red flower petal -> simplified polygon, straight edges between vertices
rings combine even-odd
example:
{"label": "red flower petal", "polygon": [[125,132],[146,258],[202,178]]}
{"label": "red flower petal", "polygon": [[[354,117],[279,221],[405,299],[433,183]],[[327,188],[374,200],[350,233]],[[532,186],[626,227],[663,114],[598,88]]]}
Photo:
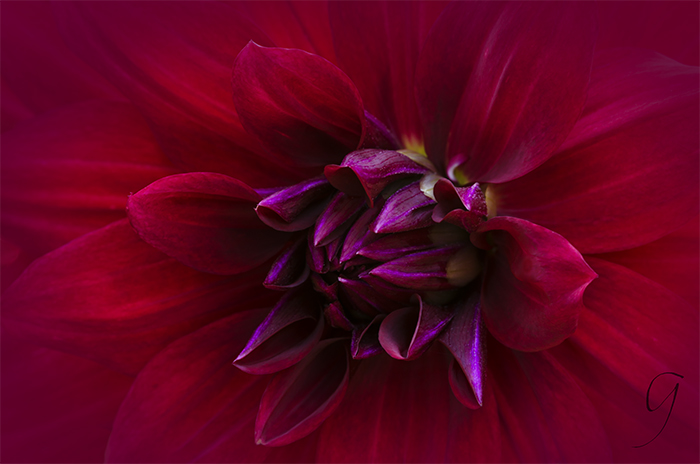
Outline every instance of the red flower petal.
{"label": "red flower petal", "polygon": [[242,348],[248,336],[265,315],[265,310],[240,313],[213,323],[171,344],[155,357],[138,376],[117,416],[107,451],[107,462],[264,462],[303,462],[313,460],[313,438],[278,451],[255,445],[253,427],[259,399],[267,382],[267,377],[247,375],[229,364]]}
{"label": "red flower petal", "polygon": [[34,262],[3,296],[3,315],[7,327],[20,332],[25,339],[100,362],[123,372],[136,373],[156,353],[171,341],[231,312],[234,307],[238,310],[270,303],[272,292],[264,290],[261,285],[267,270],[265,266],[237,277],[225,277],[198,272],[159,252],[138,238],[125,219],[71,242]]}
{"label": "red flower petal", "polygon": [[256,443],[271,446],[286,445],[306,436],[316,429],[339,405],[346,391],[349,378],[349,359],[346,339],[329,339],[322,342],[300,363],[290,370],[277,374],[270,382],[263,395],[255,425]]}
{"label": "red flower petal", "polygon": [[102,74],[136,105],[149,121],[165,153],[183,170],[221,172],[243,180],[252,186],[280,186],[280,179],[289,179],[289,183],[308,177],[308,172],[302,172],[263,157],[258,143],[246,133],[239,121],[231,98],[230,73],[237,54],[251,40],[270,46],[275,45],[255,25],[251,23],[234,3],[136,3],[65,3],[53,4],[61,31],[72,50]]}
{"label": "red flower petal", "polygon": [[632,248],[657,239],[678,228],[698,213],[698,128],[700,124],[700,111],[698,103],[698,68],[686,67],[653,52],[641,50],[619,49],[600,52],[596,58],[586,109],[567,141],[552,159],[529,175],[506,184],[494,186],[500,214],[513,215],[541,225],[561,234],[583,253],[598,253]]}
{"label": "red flower petal", "polygon": [[92,101],[69,106],[29,121],[2,136],[2,233],[34,258],[60,246],[73,239],[125,217],[125,208],[128,194],[140,189],[157,179],[175,172],[167,158],[162,154],[144,120],[131,105],[116,102]]}
{"label": "red flower petal", "polygon": [[[3,8],[1,33],[2,51],[3,111],[8,103],[4,100],[11,93],[31,112],[24,116],[38,114],[71,103],[99,98],[118,99],[123,98],[118,91],[97,72],[75,55],[66,45],[61,37],[51,10],[50,1],[6,3]],[[3,119],[3,129],[8,129]]]}
{"label": "red flower petal", "polygon": [[129,219],[141,238],[149,244],[186,265],[201,271],[225,275],[241,273],[262,264],[282,249],[287,239],[287,234],[269,228],[257,217],[254,207],[261,198],[255,191],[240,181],[221,174],[209,173],[190,173],[171,176],[155,182],[129,198],[128,209]]}
{"label": "red flower petal", "polygon": [[364,137],[364,108],[360,97],[352,81],[339,69],[325,59],[300,50],[273,48],[265,48],[251,42],[239,53],[234,65],[232,74],[233,100],[243,127],[280,161],[287,163],[291,160],[303,165],[319,166],[340,162],[345,155],[359,147]]}
{"label": "red flower petal", "polygon": [[55,351],[24,344],[3,333],[2,342],[2,458],[4,462],[101,462],[117,410],[134,380],[90,361]]}
{"label": "red flower petal", "polygon": [[482,286],[482,312],[484,321],[491,334],[502,343],[511,348],[524,351],[539,351],[556,345],[575,332],[579,315],[583,308],[582,299],[584,290],[596,276],[575,248],[559,235],[544,228],[520,219],[505,217],[497,217],[482,224],[476,233],[471,235],[472,242],[481,249],[496,249],[488,258]]}
{"label": "red flower petal", "polygon": [[422,143],[422,132],[413,93],[413,82],[414,72],[420,49],[430,28],[444,7],[445,2],[329,2],[329,9],[331,28],[337,54],[341,68],[348,73],[357,86],[368,109],[381,120],[385,122],[394,133],[401,138],[404,146],[416,147]]}
{"label": "red flower petal", "polygon": [[564,140],[578,118],[585,102],[596,33],[594,14],[590,5],[572,3],[456,2],[448,6],[433,27],[424,47],[416,69],[416,95],[426,133],[426,148],[431,160],[448,173],[452,179],[489,182],[502,182],[521,176],[543,163]]}

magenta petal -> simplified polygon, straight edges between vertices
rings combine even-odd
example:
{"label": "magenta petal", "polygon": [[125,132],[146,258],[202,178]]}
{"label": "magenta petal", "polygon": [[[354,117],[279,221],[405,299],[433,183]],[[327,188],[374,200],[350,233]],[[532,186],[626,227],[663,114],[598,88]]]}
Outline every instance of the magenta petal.
{"label": "magenta petal", "polygon": [[298,231],[308,228],[313,224],[326,205],[329,197],[334,190],[322,175],[299,183],[278,191],[260,201],[256,209],[259,218],[266,224],[275,229],[282,231]]}
{"label": "magenta petal", "polygon": [[364,135],[364,108],[360,97],[352,81],[339,69],[321,57],[299,50],[261,47],[251,41],[239,54],[234,65],[232,78],[234,103],[243,127],[252,135],[270,152],[284,162],[291,159],[301,164],[319,166],[339,161],[347,153],[359,147]]}
{"label": "magenta petal", "polygon": [[198,270],[219,274],[236,274],[260,265],[276,254],[284,245],[286,234],[268,228],[258,219],[253,207],[260,198],[256,192],[238,180],[220,174],[210,173],[190,173],[172,176],[157,181],[130,197],[128,207],[128,214],[132,224],[143,240],[161,251]]}
{"label": "magenta petal", "polygon": [[358,254],[359,250],[376,239],[377,235],[370,226],[380,211],[381,202],[378,202],[375,206],[367,210],[357,219],[349,230],[343,241],[343,245],[340,256],[341,261],[346,262],[350,260]]}
{"label": "magenta petal", "polygon": [[[258,403],[269,377],[249,375],[231,366],[230,361],[242,347],[246,339],[265,315],[265,310],[244,312],[224,318],[172,343],[157,355],[140,373],[118,413],[110,439],[106,455],[107,462],[262,462],[267,460],[274,462],[308,461],[313,459],[313,443],[299,443],[288,449],[275,450],[255,445],[254,426]],[[311,454],[305,447],[312,444]]]}
{"label": "magenta petal", "polygon": [[700,119],[698,92],[698,68],[685,66],[650,51],[626,49],[600,51],[596,57],[585,111],[566,142],[551,160],[523,178],[495,187],[500,214],[517,216],[548,228],[562,235],[583,253],[600,253],[628,249],[651,242],[675,230],[698,213],[699,160],[697,136]]}
{"label": "magenta petal", "polygon": [[304,287],[286,293],[256,330],[242,351],[234,361],[234,365],[246,372],[258,375],[274,373],[291,366],[298,362],[313,349],[318,342],[323,332],[324,322],[319,304],[314,293]]}
{"label": "magenta petal", "polygon": [[263,285],[268,288],[278,290],[283,290],[293,288],[302,284],[309,277],[310,271],[309,267],[306,262],[307,237],[304,235],[290,243],[286,249],[281,253],[272,265]]}
{"label": "magenta petal", "polygon": [[255,438],[257,443],[269,446],[283,446],[304,437],[316,429],[340,404],[347,388],[349,377],[349,359],[347,349],[347,339],[330,339],[322,342],[299,364],[292,369],[278,374],[272,379],[261,399],[259,412],[255,424]]}
{"label": "magenta petal", "polygon": [[584,261],[579,252],[558,234],[524,220],[508,217],[497,217],[486,222],[470,237],[473,243],[481,249],[496,249],[495,253],[488,257],[482,288],[482,309],[484,321],[491,334],[502,343],[511,348],[523,351],[538,351],[555,346],[574,333],[583,305],[582,300],[584,290],[597,276]]}
{"label": "magenta petal", "polygon": [[267,305],[276,294],[260,286],[268,269],[263,267],[235,276],[222,276],[199,272],[160,252],[138,238],[129,222],[125,219],[73,241],[35,261],[3,295],[3,324],[27,340],[97,361],[111,368],[131,374],[137,373],[149,359],[172,341],[234,311]]}
{"label": "magenta petal", "polygon": [[333,198],[321,215],[317,218],[313,234],[313,242],[314,246],[325,246],[342,235],[353,225],[352,218],[359,214],[364,207],[364,200],[360,197],[356,197],[350,196],[342,192],[338,192]]}
{"label": "magenta petal", "polygon": [[445,307],[429,305],[423,302],[418,295],[418,305],[405,308],[391,312],[384,320],[379,331],[379,341],[386,352],[395,359],[406,360],[412,360],[422,355],[430,346],[453,316],[453,311]]}
{"label": "magenta petal", "polygon": [[344,310],[342,306],[338,301],[335,301],[330,304],[324,309],[324,314],[329,325],[336,328],[340,328],[347,331],[351,331],[355,328],[353,324],[346,316]]}
{"label": "magenta petal", "polygon": [[408,254],[426,250],[430,248],[452,244],[465,243],[470,237],[464,231],[450,225],[443,224],[406,232],[402,232],[386,235],[379,238],[365,246],[358,251],[359,255],[378,261],[384,262],[399,258]]}
{"label": "magenta petal", "polygon": [[379,314],[367,324],[356,328],[352,331],[350,353],[353,359],[364,359],[375,355],[381,352],[383,347],[380,343],[380,328],[385,316],[384,314]]}
{"label": "magenta petal", "polygon": [[445,9],[433,28],[422,51],[416,70],[416,95],[426,133],[426,148],[431,160],[448,173],[452,179],[486,182],[502,182],[519,177],[545,162],[564,140],[578,118],[585,102],[596,35],[594,8],[585,3],[481,2],[454,2]]}
{"label": "magenta petal", "polygon": [[433,207],[435,201],[425,195],[420,188],[420,182],[414,182],[401,188],[388,198],[374,224],[374,233],[390,233],[401,232],[429,226],[433,223],[431,216]]}
{"label": "magenta petal", "polygon": [[413,175],[418,176],[428,172],[429,168],[417,162],[405,155],[395,151],[367,149],[350,153],[343,160],[340,166],[336,165],[329,165],[325,167],[324,172],[330,183],[339,190],[351,195],[365,195],[370,206],[373,206],[374,199],[378,196],[387,185],[399,179]]}
{"label": "magenta petal", "polygon": [[486,343],[480,306],[477,295],[473,295],[466,302],[459,304],[454,312],[455,316],[441,335],[440,340],[450,351],[455,356],[449,372],[450,385],[453,392],[460,402],[471,409],[476,409],[483,405],[483,396],[486,361]]}

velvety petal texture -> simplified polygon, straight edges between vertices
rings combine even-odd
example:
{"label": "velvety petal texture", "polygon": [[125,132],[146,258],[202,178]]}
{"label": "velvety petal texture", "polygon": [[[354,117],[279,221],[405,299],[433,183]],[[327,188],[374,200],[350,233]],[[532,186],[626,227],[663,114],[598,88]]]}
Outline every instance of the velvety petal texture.
{"label": "velvety petal texture", "polygon": [[602,253],[632,248],[660,238],[681,226],[698,212],[698,186],[699,179],[698,128],[700,124],[700,110],[698,92],[698,68],[685,66],[650,51],[630,49],[617,49],[599,52],[596,58],[585,112],[560,150],[551,160],[529,175],[509,183],[494,186],[499,214],[516,216],[541,225],[561,234],[583,253]]}
{"label": "velvety petal texture", "polygon": [[426,149],[432,161],[457,181],[502,182],[521,176],[545,162],[564,140],[581,113],[585,101],[596,35],[594,11],[588,3],[454,2],[447,7],[434,25],[422,51],[416,69],[416,95],[426,137]]}
{"label": "velvety petal texture", "polygon": [[319,166],[340,161],[345,154],[359,147],[364,137],[364,108],[360,96],[351,80],[339,69],[321,57],[299,50],[262,47],[251,41],[239,54],[234,65],[232,74],[233,98],[241,123],[248,133],[252,135],[281,162],[295,160],[299,163]]}
{"label": "velvety petal texture", "polygon": [[129,198],[128,213],[130,221],[141,238],[156,248],[186,265],[200,271],[227,275],[240,273],[252,269],[274,256],[284,245],[287,234],[270,229],[257,217],[254,207],[261,198],[252,188],[242,182],[224,175],[213,173],[187,173],[168,177],[155,182]]}
{"label": "velvety petal texture", "polygon": [[165,255],[139,239],[127,221],[122,220],[78,239],[46,255],[33,263],[21,277],[3,294],[3,316],[6,327],[21,334],[25,339],[94,360],[123,372],[134,374],[157,352],[170,342],[222,316],[249,308],[251,304],[269,304],[273,293],[260,287],[268,268],[262,267],[236,277],[227,277],[198,272]]}
{"label": "velvety petal texture", "polygon": [[523,351],[537,351],[554,346],[573,334],[576,329],[579,314],[583,308],[582,299],[584,291],[596,275],[585,262],[579,252],[561,236],[544,228],[520,219],[505,217],[497,217],[482,224],[475,234],[471,234],[471,240],[477,247],[492,251],[487,261],[482,287],[482,307],[484,322],[493,336],[506,346]]}

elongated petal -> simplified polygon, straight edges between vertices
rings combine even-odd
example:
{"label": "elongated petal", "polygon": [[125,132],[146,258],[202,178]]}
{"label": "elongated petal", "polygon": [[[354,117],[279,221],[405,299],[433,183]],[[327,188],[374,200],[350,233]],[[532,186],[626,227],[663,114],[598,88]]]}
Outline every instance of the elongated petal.
{"label": "elongated petal", "polygon": [[307,237],[303,235],[292,241],[273,263],[263,284],[267,288],[278,290],[283,290],[293,288],[299,286],[309,278],[310,270],[306,262]]}
{"label": "elongated petal", "polygon": [[313,242],[314,246],[325,246],[345,233],[353,224],[352,219],[361,213],[364,207],[364,200],[360,197],[356,197],[350,196],[342,192],[338,192],[333,198],[321,215],[317,218],[313,233]]}
{"label": "elongated petal", "polygon": [[2,234],[18,245],[31,257],[35,258],[76,238],[125,217],[127,196],[159,178],[176,172],[159,148],[145,121],[134,107],[125,103],[93,101],[68,106],[29,121],[4,134],[2,140]]}
{"label": "elongated petal", "polygon": [[294,365],[313,349],[323,333],[324,324],[319,303],[314,292],[307,288],[301,288],[286,293],[257,328],[244,348],[234,361],[234,365],[246,372],[258,375],[273,373]]}
{"label": "elongated petal", "polygon": [[463,230],[448,224],[442,224],[426,228],[405,232],[396,233],[383,236],[357,251],[359,255],[375,260],[384,262],[399,258],[408,254],[426,250],[430,248],[453,244],[464,243],[470,238]]}
{"label": "elongated petal", "polygon": [[417,358],[427,350],[453,316],[451,309],[446,307],[429,305],[418,296],[418,305],[391,312],[384,320],[379,331],[379,341],[388,354],[396,359],[409,360]]}
{"label": "elongated petal", "polygon": [[267,268],[263,267],[235,277],[225,277],[198,272],[165,255],[139,239],[127,221],[123,220],[71,242],[34,262],[3,296],[3,316],[6,327],[20,333],[24,339],[94,360],[123,372],[134,374],[156,353],[171,341],[231,312],[248,308],[253,304],[260,306],[268,304],[274,292],[265,290],[261,285]]}
{"label": "elongated petal", "polygon": [[350,349],[350,353],[353,359],[364,359],[380,353],[383,347],[380,343],[380,329],[382,322],[385,318],[385,314],[379,314],[366,325],[355,328],[352,332]]}
{"label": "elongated petal", "polygon": [[256,208],[257,214],[264,223],[275,229],[283,231],[296,231],[305,229],[311,226],[325,207],[333,190],[331,186],[324,177],[320,176],[309,179],[276,192],[262,200]]}
{"label": "elongated petal", "polygon": [[171,344],[155,357],[139,375],[119,411],[109,443],[106,456],[108,462],[188,462],[197,461],[220,462],[282,462],[307,461],[313,459],[313,444],[306,441],[278,451],[254,445],[254,422],[258,403],[267,382],[268,377],[248,375],[229,364],[241,349],[246,339],[265,315],[263,310],[239,313],[211,324]]}
{"label": "elongated petal", "polygon": [[232,79],[234,103],[243,127],[269,151],[281,160],[293,159],[299,163],[318,166],[340,161],[344,155],[360,146],[364,133],[364,108],[360,97],[352,81],[339,69],[321,57],[300,50],[272,48],[265,48],[251,42],[239,54],[234,65]]}
{"label": "elongated petal", "polygon": [[2,459],[7,462],[102,462],[114,418],[133,381],[131,377],[120,374],[90,361],[56,351],[25,344],[9,336],[3,330],[2,349],[3,408],[2,413]]}
{"label": "elongated petal", "polygon": [[581,113],[585,101],[596,34],[594,14],[591,5],[571,3],[456,2],[448,6],[435,24],[421,53],[416,72],[416,95],[426,134],[426,147],[431,160],[448,173],[452,179],[462,181],[503,182],[523,175],[545,162],[564,140]]}
{"label": "elongated petal", "polygon": [[260,199],[259,195],[244,183],[224,175],[212,173],[190,173],[171,176],[157,181],[130,197],[128,207],[129,219],[141,238],[164,253],[197,270],[219,274],[237,274],[258,266],[276,254],[284,245],[288,235],[269,228],[260,221],[254,210],[255,205]]}
{"label": "elongated petal", "polygon": [[395,134],[400,137],[404,146],[415,148],[422,143],[422,132],[413,95],[413,80],[415,67],[421,47],[430,28],[444,6],[445,2],[330,2],[329,7],[330,20],[336,52],[341,67],[354,80],[369,110],[386,123]]}
{"label": "elongated petal", "polygon": [[341,402],[347,388],[349,377],[349,360],[346,340],[330,339],[322,342],[303,361],[294,368],[276,375],[271,381],[262,397],[258,414],[255,424],[255,437],[257,443],[272,446],[281,446],[295,441],[311,433],[334,411]]}
{"label": "elongated petal", "polygon": [[476,295],[472,295],[469,299],[458,304],[454,310],[454,317],[440,336],[440,341],[448,348],[455,358],[450,368],[450,385],[454,394],[462,404],[472,409],[476,409],[483,406],[484,384],[486,365],[486,342],[482,319],[480,304]]}
{"label": "elongated petal", "polygon": [[513,215],[541,225],[561,234],[583,253],[600,253],[632,248],[660,238],[679,227],[698,213],[698,199],[699,159],[697,137],[700,118],[697,81],[699,69],[681,65],[656,53],[642,50],[618,49],[600,52],[596,58],[586,110],[566,142],[551,160],[532,173],[511,183],[495,186],[499,214]]}
{"label": "elongated petal", "polygon": [[584,290],[596,275],[585,262],[578,251],[561,236],[544,228],[520,219],[505,217],[497,217],[482,224],[476,233],[471,235],[472,242],[481,249],[496,247],[496,252],[488,257],[482,288],[482,306],[484,321],[491,334],[502,343],[511,348],[523,351],[537,351],[554,346],[573,334],[576,329],[578,318],[583,306],[582,299]]}
{"label": "elongated petal", "polygon": [[421,191],[420,182],[413,182],[395,192],[392,196],[388,198],[374,224],[374,233],[392,233],[401,232],[426,227],[432,224],[431,214],[435,201],[428,197]]}
{"label": "elongated petal", "polygon": [[372,230],[371,225],[380,211],[381,207],[384,204],[380,201],[371,208],[367,210],[357,219],[349,230],[343,241],[343,245],[340,256],[340,261],[347,262],[358,254],[359,250],[364,248],[369,244],[376,240],[378,235]]}
{"label": "elongated petal", "polygon": [[137,106],[149,121],[163,150],[179,168],[189,171],[212,171],[234,176],[255,187],[280,186],[280,179],[288,179],[290,184],[309,177],[311,173],[266,157],[256,140],[244,131],[231,98],[231,68],[237,55],[251,39],[265,46],[274,46],[271,40],[240,11],[240,6],[233,3],[181,3],[171,4],[138,2],[134,3],[58,3],[53,5],[61,32],[71,49],[105,77]]}
{"label": "elongated petal", "polygon": [[427,173],[429,169],[401,153],[387,150],[366,149],[350,153],[343,160],[341,165],[329,165],[324,168],[324,173],[331,184],[339,190],[352,195],[365,195],[369,205],[373,206],[374,200],[390,182],[412,175],[417,176]]}

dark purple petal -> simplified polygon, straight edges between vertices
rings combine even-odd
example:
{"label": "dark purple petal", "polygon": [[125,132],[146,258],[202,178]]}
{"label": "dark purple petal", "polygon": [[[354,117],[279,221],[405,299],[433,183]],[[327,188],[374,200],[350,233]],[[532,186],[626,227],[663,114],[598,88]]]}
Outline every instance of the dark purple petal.
{"label": "dark purple petal", "polygon": [[438,246],[453,244],[464,243],[469,240],[469,235],[459,228],[445,224],[415,230],[390,234],[379,238],[360,249],[357,253],[362,256],[378,261],[384,262],[399,258],[415,252],[422,251]]}
{"label": "dark purple petal", "polygon": [[385,314],[378,314],[372,321],[365,325],[357,327],[352,331],[350,350],[351,355],[353,359],[364,359],[376,355],[382,351],[382,346],[379,339],[380,327],[385,317]]}
{"label": "dark purple petal", "polygon": [[361,215],[354,223],[348,232],[344,240],[342,250],[340,256],[341,261],[346,262],[355,257],[359,250],[369,243],[376,239],[377,235],[370,226],[380,211],[383,202],[380,201]]}
{"label": "dark purple petal", "polygon": [[339,69],[325,59],[301,50],[262,47],[251,42],[239,53],[234,65],[232,79],[234,103],[243,127],[259,141],[261,145],[285,164],[291,159],[301,164],[318,166],[340,161],[344,155],[360,146],[364,136],[364,108],[358,92],[351,80]]}
{"label": "dark purple petal", "polygon": [[434,306],[423,302],[420,296],[416,296],[418,300],[418,304],[391,312],[384,320],[379,331],[379,341],[386,352],[395,359],[406,360],[412,360],[422,355],[430,346],[453,316],[452,309],[442,306]]}
{"label": "dark purple petal", "polygon": [[585,262],[578,251],[561,236],[544,228],[520,219],[508,217],[497,217],[482,224],[476,233],[471,235],[472,242],[479,248],[496,251],[488,255],[482,288],[481,309],[486,326],[494,337],[508,347],[523,351],[538,351],[555,346],[574,333],[583,304],[582,299],[584,290],[597,276]]}
{"label": "dark purple petal", "polygon": [[347,195],[342,192],[338,192],[333,198],[321,215],[317,218],[314,230],[314,238],[313,242],[315,246],[324,246],[337,238],[347,231],[353,224],[352,219],[361,212],[365,205],[364,199]]}
{"label": "dark purple petal", "polygon": [[633,248],[660,238],[675,230],[698,213],[699,178],[698,131],[700,124],[700,111],[698,95],[698,68],[685,66],[650,51],[629,49],[616,49],[599,52],[596,57],[586,109],[570,136],[555,156],[541,167],[520,179],[495,187],[500,214],[517,216],[548,228],[562,235],[583,253],[601,253]]}
{"label": "dark purple petal", "polygon": [[255,443],[271,446],[282,446],[293,442],[307,435],[317,428],[340,404],[347,388],[349,377],[349,358],[347,350],[347,339],[330,339],[322,342],[300,363],[292,369],[277,374],[271,381],[263,395],[255,425]]}
{"label": "dark purple petal", "polygon": [[436,202],[425,195],[420,188],[420,182],[414,182],[401,188],[388,198],[374,224],[374,233],[393,233],[416,229],[429,226],[433,223],[431,216],[433,206]]}
{"label": "dark purple petal", "polygon": [[330,304],[324,309],[324,313],[327,321],[332,327],[339,328],[349,331],[353,330],[354,326],[345,315],[343,308],[338,301],[335,301]]}
{"label": "dark purple petal", "polygon": [[391,183],[407,176],[417,176],[427,173],[430,169],[425,165],[429,161],[424,157],[424,164],[420,164],[415,160],[399,152],[386,150],[367,149],[353,152],[347,155],[340,165],[329,165],[325,167],[324,172],[330,183],[339,190],[351,195],[360,196],[365,194],[370,207],[373,206],[374,199]]}
{"label": "dark purple petal", "polygon": [[462,404],[472,409],[477,409],[483,405],[483,394],[486,364],[486,340],[482,320],[478,294],[474,294],[466,301],[459,304],[454,312],[455,316],[441,335],[440,340],[450,351],[455,356],[449,372],[450,384],[453,392]]}
{"label": "dark purple petal", "polygon": [[128,204],[128,216],[133,226],[143,240],[164,253],[197,270],[225,275],[243,272],[259,265],[271,258],[285,245],[287,234],[267,228],[255,214],[254,206],[260,199],[258,194],[242,182],[221,174],[209,173],[190,173],[171,176],[158,180],[130,197]]}
{"label": "dark purple petal", "polygon": [[325,207],[333,189],[324,176],[319,176],[279,190],[260,201],[256,207],[256,211],[260,219],[266,224],[275,229],[282,231],[297,231],[305,229],[311,226]]}
{"label": "dark purple petal", "polygon": [[432,213],[432,219],[436,222],[444,221],[462,228],[469,232],[474,232],[487,216],[488,212],[485,196],[479,184],[475,183],[468,187],[455,187],[451,182],[443,178],[438,180],[433,189],[433,194],[437,203]]}
{"label": "dark purple petal", "polygon": [[359,319],[366,319],[367,316],[374,317],[380,313],[384,312],[393,306],[384,306],[386,298],[382,298],[380,294],[369,284],[361,280],[351,279],[339,276],[338,280],[339,298],[341,303],[348,313],[356,315]]}
{"label": "dark purple petal", "polygon": [[380,265],[371,270],[369,274],[401,287],[419,290],[438,290],[449,289],[464,286],[475,278],[482,271],[476,248],[468,244],[452,245],[420,252],[401,257]]}
{"label": "dark purple petal", "polygon": [[306,261],[307,237],[303,235],[288,245],[288,246],[273,263],[263,285],[268,288],[278,290],[283,290],[299,286],[309,277],[310,271]]}
{"label": "dark purple petal", "polygon": [[270,312],[266,318],[257,328],[242,351],[234,361],[234,365],[246,372],[258,375],[273,373],[294,365],[310,352],[318,342],[323,332],[324,324],[320,306],[315,294],[305,287],[287,292]]}
{"label": "dark purple petal", "polygon": [[426,132],[426,149],[432,161],[447,172],[451,179],[460,181],[501,182],[519,177],[543,163],[564,140],[578,118],[585,102],[596,35],[594,8],[585,3],[489,2],[454,2],[445,9],[433,27],[419,58],[416,71],[416,93],[422,121]]}
{"label": "dark purple petal", "polygon": [[307,236],[307,253],[306,257],[307,263],[311,270],[312,271],[319,274],[325,274],[329,269],[329,263],[326,258],[326,249],[323,247],[314,245],[314,233],[313,229],[309,229]]}

